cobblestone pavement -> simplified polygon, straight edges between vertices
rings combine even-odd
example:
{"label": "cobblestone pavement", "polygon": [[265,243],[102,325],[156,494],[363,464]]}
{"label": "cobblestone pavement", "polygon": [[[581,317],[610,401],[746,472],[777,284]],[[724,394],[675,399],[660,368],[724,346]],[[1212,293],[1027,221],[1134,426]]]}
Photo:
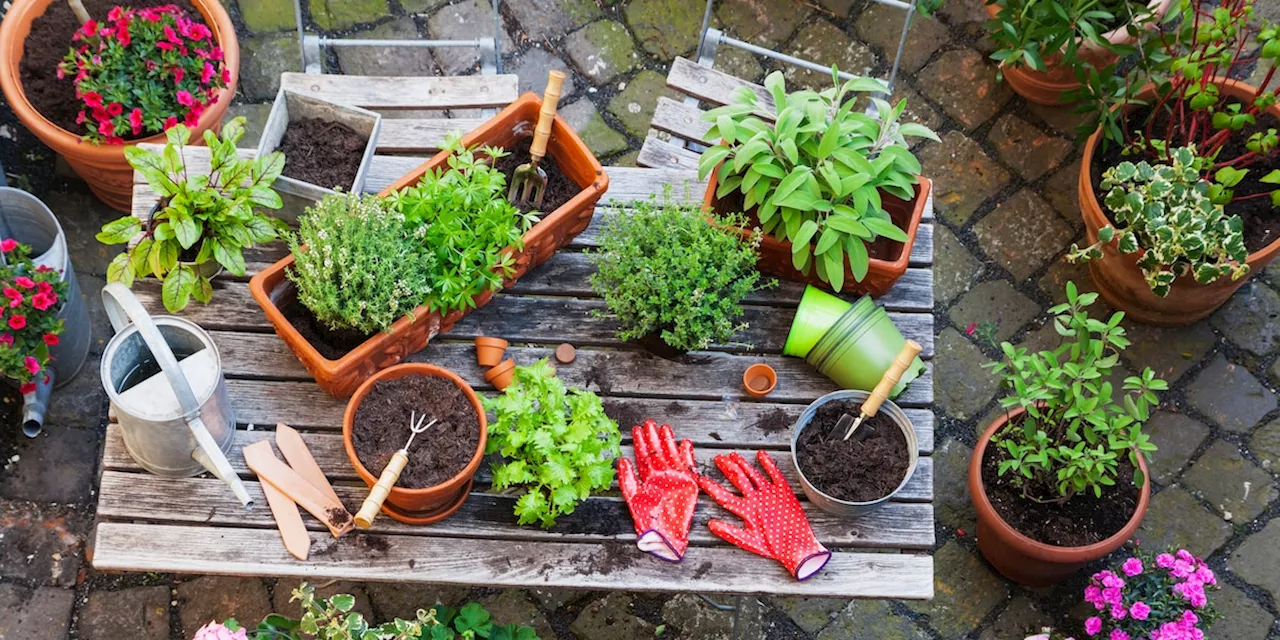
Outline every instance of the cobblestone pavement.
{"label": "cobblestone pavement", "polygon": [[[987,336],[1032,344],[1047,338],[1044,313],[1069,278],[1089,289],[1086,271],[1060,262],[1064,249],[1083,232],[1074,194],[1081,152],[1070,131],[1076,124],[1068,110],[1029,106],[998,81],[981,34],[981,0],[951,0],[938,19],[914,24],[899,93],[910,98],[913,117],[938,129],[944,141],[919,147],[925,173],[936,181],[938,393],[936,599],[926,603],[771,598],[744,611],[742,623],[749,638],[1021,640],[1023,634],[1049,622],[1077,632],[1085,611],[1078,607],[1081,579],[1044,591],[1022,589],[999,578],[978,554],[964,477],[977,432],[995,409],[996,382],[980,365],[999,355]],[[1280,596],[1280,508],[1275,475],[1280,458],[1280,418],[1275,387],[1280,380],[1280,267],[1271,267],[1207,321],[1177,330],[1130,326],[1133,345],[1124,358],[1130,370],[1150,366],[1174,384],[1149,428],[1159,447],[1152,470],[1157,490],[1140,538],[1149,545],[1179,544],[1207,557],[1226,584],[1216,603],[1227,615],[1210,637],[1237,640],[1277,639],[1277,600]],[[86,561],[106,404],[94,372],[95,359],[70,389],[57,394],[46,434],[32,442],[0,429],[0,618],[0,640],[43,638],[187,638],[203,621],[232,615],[252,621],[273,608],[286,610],[291,580],[96,573]],[[527,88],[540,89],[549,67],[571,70],[562,111],[606,164],[630,165],[638,152],[671,59],[696,47],[702,4],[693,0],[509,0],[502,5],[503,64]],[[692,597],[338,583],[325,590],[354,592],[360,609],[382,617],[407,616],[420,604],[480,599],[499,619],[531,623],[545,639],[728,638],[733,616]],[[861,72],[885,74],[891,63],[902,13],[860,0],[718,0],[712,23],[746,40]],[[99,288],[109,255],[91,236],[112,214],[15,122],[7,109],[0,109],[0,153],[11,181],[43,196],[68,230],[85,291]],[[306,0],[308,29],[349,37],[471,37],[492,33],[486,0]],[[290,0],[224,0],[231,4],[245,54],[240,102],[233,110],[261,126],[279,73],[299,67]],[[466,50],[385,52],[347,48],[327,59],[332,71],[408,75],[473,72],[477,60]],[[716,66],[756,81],[773,65],[747,54],[726,50]],[[97,354],[109,332],[99,312]],[[813,76],[792,71],[792,82],[813,83]],[[8,397],[0,408],[11,415],[15,399]]]}

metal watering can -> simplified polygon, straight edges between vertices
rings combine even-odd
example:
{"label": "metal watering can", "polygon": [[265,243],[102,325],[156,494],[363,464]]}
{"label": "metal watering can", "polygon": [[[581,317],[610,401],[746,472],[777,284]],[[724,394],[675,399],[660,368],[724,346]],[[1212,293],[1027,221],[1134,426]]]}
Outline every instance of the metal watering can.
{"label": "metal watering can", "polygon": [[190,321],[172,316],[151,317],[129,289],[118,282],[106,285],[101,294],[110,321],[116,333],[106,347],[101,364],[101,378],[122,431],[127,450],[144,469],[163,477],[189,477],[207,470],[225,482],[247,509],[253,507],[252,499],[225,455],[232,443],[236,423],[216,346],[206,332]]}

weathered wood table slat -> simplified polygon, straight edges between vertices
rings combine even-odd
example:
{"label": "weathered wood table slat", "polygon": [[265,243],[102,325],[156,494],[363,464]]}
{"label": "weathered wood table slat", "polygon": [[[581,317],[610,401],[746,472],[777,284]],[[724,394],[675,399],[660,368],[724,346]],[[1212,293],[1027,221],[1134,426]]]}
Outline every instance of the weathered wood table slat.
{"label": "weathered wood table slat", "polygon": [[[367,492],[347,460],[339,434],[345,403],[321,391],[273,331],[248,293],[247,279],[221,276],[211,305],[192,304],[182,315],[208,329],[220,351],[239,425],[229,458],[261,506],[247,513],[219,480],[206,476],[174,480],[146,474],[127,453],[118,424],[109,425],[102,467],[93,563],[99,569],[544,587],[839,597],[930,598],[933,592],[933,464],[934,430],[932,365],[899,399],[917,429],[920,465],[905,490],[881,509],[851,521],[817,511],[800,495],[818,538],[836,553],[825,569],[809,580],[797,583],[778,564],[730,546],[711,534],[705,524],[714,517],[734,518],[704,495],[700,497],[684,563],[673,565],[638,552],[628,510],[615,488],[589,500],[550,530],[516,525],[512,511],[517,494],[493,493],[487,463],[477,476],[472,495],[457,515],[423,528],[380,517],[371,530],[334,540],[310,514],[302,514],[313,539],[311,559],[298,562],[283,549],[258,484],[239,453],[242,446],[273,437],[279,421],[297,427],[344,503],[354,510]],[[799,491],[789,447],[789,425],[810,401],[837,387],[804,361],[780,355],[803,286],[784,282],[748,297],[744,319],[752,325],[732,344],[715,346],[678,362],[663,360],[615,337],[616,321],[596,315],[606,307],[590,288],[591,258],[602,224],[628,203],[669,189],[678,201],[700,202],[706,185],[682,164],[666,162],[659,168],[606,168],[612,183],[590,227],[569,246],[409,359],[453,369],[482,394],[495,394],[475,361],[471,340],[478,335],[502,336],[513,343],[507,354],[523,364],[551,355],[557,343],[570,342],[579,348],[577,361],[557,367],[565,383],[598,392],[610,413],[626,421],[650,416],[671,423],[680,437],[692,438],[699,463],[707,468],[716,453],[768,449]],[[502,106],[516,97],[515,77],[382,79],[284,74],[287,87],[380,110],[386,116],[367,190],[378,191],[422,162],[452,132],[474,127],[481,119],[419,118],[420,111]],[[911,255],[911,269],[890,293],[879,300],[905,335],[923,343],[925,360],[933,359],[931,205]],[[670,139],[649,138],[642,161],[676,150],[686,162],[707,128],[697,123],[697,108],[665,98],[653,123]],[[748,364],[762,361],[778,369],[779,388],[764,401],[753,401],[742,392],[741,375]],[[250,275],[285,255],[286,248],[277,243],[245,252]],[[721,104],[741,81],[714,71],[702,99]],[[145,219],[158,197],[136,176],[133,211]],[[153,314],[164,313],[155,282],[135,284],[136,293]],[[678,60],[668,81],[704,77],[700,66]],[[207,165],[207,154],[192,148],[187,159],[193,170]],[[629,424],[623,424],[624,455],[631,455]],[[786,428],[774,427],[777,416],[785,415]]]}

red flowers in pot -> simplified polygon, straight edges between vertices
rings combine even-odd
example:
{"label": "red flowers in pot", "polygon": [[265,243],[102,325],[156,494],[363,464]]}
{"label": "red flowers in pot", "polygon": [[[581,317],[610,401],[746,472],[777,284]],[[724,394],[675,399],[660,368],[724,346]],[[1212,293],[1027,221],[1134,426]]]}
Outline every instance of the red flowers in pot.
{"label": "red flowers in pot", "polygon": [[44,266],[36,267],[29,256],[31,248],[10,238],[0,241],[0,249],[4,254],[5,264],[0,265],[0,363],[0,373],[20,383],[20,392],[24,394],[35,390],[36,384],[50,358],[49,348],[58,345],[64,322],[56,316],[61,308],[67,285],[55,270]]}

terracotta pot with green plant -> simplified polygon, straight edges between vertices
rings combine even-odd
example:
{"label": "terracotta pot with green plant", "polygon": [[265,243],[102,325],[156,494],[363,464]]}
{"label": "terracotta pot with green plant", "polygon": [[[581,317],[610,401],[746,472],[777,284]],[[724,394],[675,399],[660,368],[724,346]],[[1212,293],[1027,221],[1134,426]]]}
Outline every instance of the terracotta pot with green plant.
{"label": "terracotta pot with green plant", "polygon": [[1073,281],[1066,285],[1066,302],[1049,309],[1061,343],[1057,348],[1036,353],[1003,342],[1004,361],[989,365],[1013,395],[1000,400],[1005,411],[985,430],[974,449],[969,468],[969,491],[978,517],[978,545],[986,559],[1007,578],[1028,586],[1048,586],[1066,579],[1082,566],[1119,548],[1138,530],[1151,496],[1146,457],[1155,447],[1140,428],[1159,401],[1155,393],[1169,387],[1148,368],[1124,380],[1119,390],[1110,382],[1121,353],[1129,344],[1118,312],[1106,322],[1089,318],[1087,309],[1098,297],[1096,293],[1079,293]]}
{"label": "terracotta pot with green plant", "polygon": [[[909,137],[939,139],[921,123],[899,122],[907,102],[892,105],[870,95],[885,90],[882,81],[862,77],[841,83],[833,66],[833,88],[822,91],[802,90],[788,94],[781,72],[772,73],[763,81],[773,101],[773,123],[760,117],[771,110],[746,86],[735,92],[733,103],[705,112],[704,118],[714,123],[706,136],[722,141],[703,153],[699,166],[700,177],[710,176],[704,208],[718,215],[745,212],[747,225],[730,227],[747,239],[757,227],[762,230],[759,269],[771,275],[841,291],[884,295],[905,272],[932,183],[918,176],[921,167],[905,140]],[[856,100],[858,94],[868,96],[873,115],[862,112],[868,103]]]}

